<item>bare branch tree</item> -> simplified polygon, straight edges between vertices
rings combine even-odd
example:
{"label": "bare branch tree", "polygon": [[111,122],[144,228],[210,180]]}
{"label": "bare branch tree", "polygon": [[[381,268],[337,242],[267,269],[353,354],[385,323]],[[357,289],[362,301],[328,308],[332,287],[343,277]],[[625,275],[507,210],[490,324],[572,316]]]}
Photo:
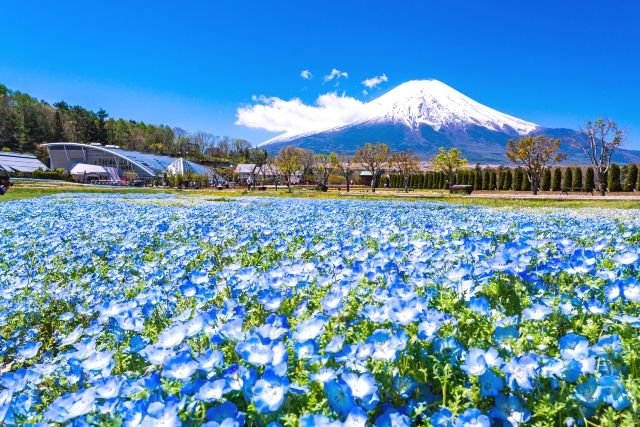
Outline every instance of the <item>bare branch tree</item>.
{"label": "bare branch tree", "polygon": [[315,154],[314,157],[314,166],[313,168],[315,173],[318,177],[320,181],[324,190],[328,187],[328,179],[329,175],[333,169],[333,166],[330,155],[322,154]]}
{"label": "bare branch tree", "polygon": [[386,144],[382,143],[371,144],[367,143],[364,147],[360,148],[356,153],[354,157],[354,161],[361,163],[366,170],[372,174],[371,191],[374,192],[377,185],[377,181],[382,172],[382,168],[389,161],[390,149]]}
{"label": "bare branch tree", "polygon": [[330,155],[334,168],[340,170],[342,175],[345,177],[346,185],[346,191],[349,192],[350,190],[351,178],[353,174],[354,170],[354,163],[353,156],[346,154],[341,154],[331,153]]}
{"label": "bare branch tree", "polygon": [[393,167],[398,170],[403,179],[403,183],[404,191],[408,193],[409,176],[415,172],[419,170],[419,160],[417,156],[413,155],[412,150],[410,149],[406,152],[400,152],[392,154],[391,157],[390,162]]}
{"label": "bare branch tree", "polygon": [[571,138],[571,145],[582,150],[591,163],[598,177],[601,196],[605,196],[606,190],[605,176],[611,165],[611,158],[614,152],[624,141],[624,132],[618,128],[615,121],[604,118],[600,118],[594,122],[588,121],[583,132],[586,136],[586,140],[582,140],[575,138]]}

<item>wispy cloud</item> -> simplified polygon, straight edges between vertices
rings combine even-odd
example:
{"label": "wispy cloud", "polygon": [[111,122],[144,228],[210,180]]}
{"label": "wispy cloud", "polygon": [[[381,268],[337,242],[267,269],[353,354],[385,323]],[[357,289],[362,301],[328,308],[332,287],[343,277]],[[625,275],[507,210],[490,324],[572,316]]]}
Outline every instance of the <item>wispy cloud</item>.
{"label": "wispy cloud", "polygon": [[323,82],[328,82],[335,79],[338,80],[341,78],[348,78],[348,73],[343,71],[341,71],[335,68],[333,68],[329,74],[324,76],[323,80],[325,81]]}
{"label": "wispy cloud", "polygon": [[276,97],[254,97],[254,105],[238,108],[236,124],[254,128],[263,129],[274,132],[300,132],[309,131],[321,128],[328,128],[345,125],[360,120],[364,120],[368,117],[365,103],[354,98],[334,93],[326,93],[317,98],[314,105],[307,105],[298,98],[286,100]]}
{"label": "wispy cloud", "polygon": [[312,79],[312,74],[309,70],[305,69],[300,73],[300,77],[306,80],[308,80]]}
{"label": "wispy cloud", "polygon": [[388,82],[388,77],[384,73],[381,75],[372,77],[363,81],[362,82],[363,85],[370,89],[375,87],[384,82]]}

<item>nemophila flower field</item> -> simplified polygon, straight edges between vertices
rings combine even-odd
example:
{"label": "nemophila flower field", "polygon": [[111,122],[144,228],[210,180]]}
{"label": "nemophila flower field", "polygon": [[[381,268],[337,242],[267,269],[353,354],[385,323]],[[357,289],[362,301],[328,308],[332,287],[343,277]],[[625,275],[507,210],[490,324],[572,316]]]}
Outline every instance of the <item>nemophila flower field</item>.
{"label": "nemophila flower field", "polygon": [[223,202],[198,199],[91,196],[63,196],[0,204],[0,421],[7,425],[46,424],[153,426],[168,425],[398,426],[579,425],[637,425],[639,420],[640,285],[638,278],[640,223],[637,211],[502,210],[428,203],[245,199]]}

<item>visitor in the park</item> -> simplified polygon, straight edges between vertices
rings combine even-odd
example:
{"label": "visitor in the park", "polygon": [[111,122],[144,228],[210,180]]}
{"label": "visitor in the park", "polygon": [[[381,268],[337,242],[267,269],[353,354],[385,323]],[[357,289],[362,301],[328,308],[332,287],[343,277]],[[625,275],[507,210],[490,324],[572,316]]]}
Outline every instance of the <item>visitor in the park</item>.
{"label": "visitor in the park", "polygon": [[5,173],[0,173],[0,195],[4,195],[13,184],[10,180],[8,175]]}

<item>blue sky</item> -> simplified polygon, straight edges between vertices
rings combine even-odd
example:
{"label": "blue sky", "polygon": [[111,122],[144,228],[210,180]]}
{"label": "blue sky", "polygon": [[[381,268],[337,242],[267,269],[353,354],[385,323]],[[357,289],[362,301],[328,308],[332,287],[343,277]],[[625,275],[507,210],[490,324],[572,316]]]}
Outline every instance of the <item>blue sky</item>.
{"label": "blue sky", "polygon": [[[254,97],[299,98],[301,104],[314,105],[319,95],[332,92],[361,100],[372,99],[406,80],[436,78],[480,102],[504,112],[545,126],[578,128],[586,119],[607,115],[629,130],[627,147],[640,149],[640,7],[633,1],[471,1],[242,1],[126,1],[94,2],[3,0],[0,4],[0,83],[52,102],[60,100],[94,109],[105,108],[109,115],[246,138],[257,144],[275,133],[235,124],[237,109],[255,104]],[[388,79],[362,95],[364,79],[385,74]],[[349,76],[324,82],[323,78],[335,68]],[[313,79],[304,79],[299,74],[308,69]]]}

